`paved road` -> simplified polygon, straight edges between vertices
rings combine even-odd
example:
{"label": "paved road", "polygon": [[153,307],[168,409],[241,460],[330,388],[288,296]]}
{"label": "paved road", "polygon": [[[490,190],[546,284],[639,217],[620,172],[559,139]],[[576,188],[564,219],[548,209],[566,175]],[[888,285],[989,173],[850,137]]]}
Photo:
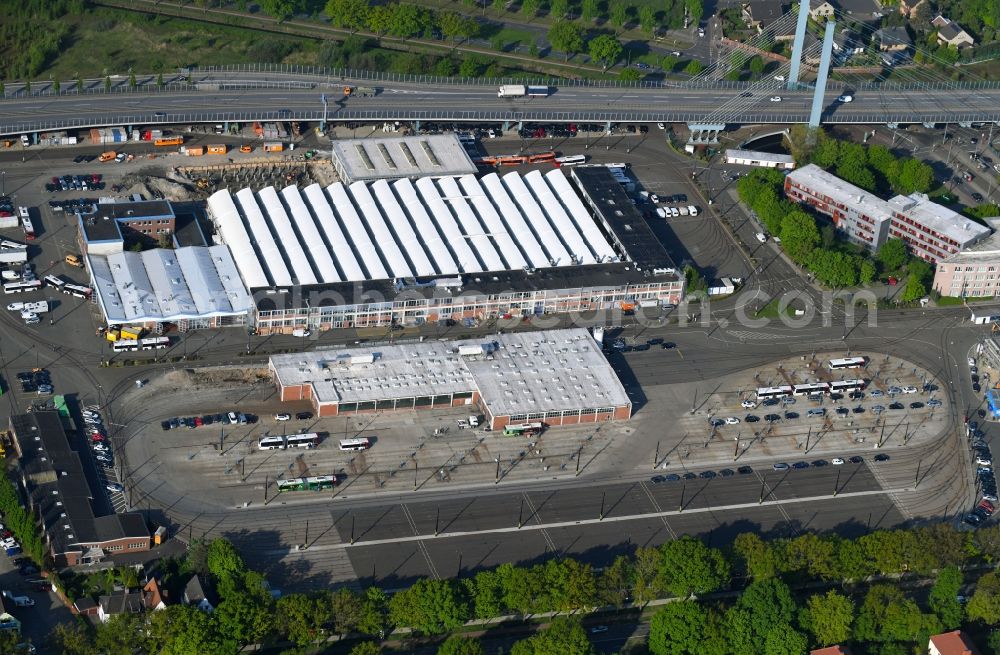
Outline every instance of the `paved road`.
{"label": "paved road", "polygon": [[[670,83],[661,88],[564,87],[547,98],[521,99],[499,99],[493,86],[437,86],[408,83],[379,83],[380,95],[372,98],[355,97],[330,104],[329,121],[370,120],[609,121],[666,122],[712,121],[731,124],[804,122],[808,118],[811,92],[781,90],[779,81],[761,81],[748,90],[713,87],[704,88]],[[201,82],[203,90],[168,90],[153,92],[17,97],[0,101],[3,111],[0,134],[65,127],[86,127],[98,125],[141,125],[198,122],[269,120],[320,120],[324,116],[319,94],[325,93],[332,99],[339,97],[343,81],[307,76],[296,79],[280,74],[239,74],[238,78],[217,73]],[[960,89],[869,90],[855,93],[852,104],[836,103],[840,89],[827,92],[825,121],[845,123],[1000,121],[1000,89]],[[213,91],[222,81],[227,88]],[[279,88],[293,81],[294,88]]]}

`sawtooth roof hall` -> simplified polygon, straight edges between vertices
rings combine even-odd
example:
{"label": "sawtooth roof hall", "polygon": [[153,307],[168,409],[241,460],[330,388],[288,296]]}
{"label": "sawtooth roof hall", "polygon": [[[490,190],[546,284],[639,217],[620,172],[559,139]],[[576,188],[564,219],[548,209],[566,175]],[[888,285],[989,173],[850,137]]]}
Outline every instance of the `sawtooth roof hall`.
{"label": "sawtooth roof hall", "polygon": [[558,168],[543,175],[540,171],[496,175],[388,180],[298,188],[290,185],[279,192],[270,186],[260,190],[218,191],[208,199],[208,207],[223,242],[230,247],[237,267],[250,290],[269,288],[454,275],[492,271],[525,270],[615,262],[621,259],[564,175]]}

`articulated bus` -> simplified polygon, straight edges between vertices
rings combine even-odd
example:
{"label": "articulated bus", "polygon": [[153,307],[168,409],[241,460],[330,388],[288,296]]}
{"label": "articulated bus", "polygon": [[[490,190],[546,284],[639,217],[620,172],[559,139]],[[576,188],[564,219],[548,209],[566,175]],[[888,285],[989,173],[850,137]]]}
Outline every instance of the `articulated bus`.
{"label": "articulated bus", "polygon": [[864,368],[867,364],[867,358],[863,357],[852,357],[854,358],[833,359],[829,361],[828,366],[829,370],[851,369]]}
{"label": "articulated bus", "polygon": [[75,297],[86,299],[90,299],[92,294],[92,289],[81,285],[69,284],[67,283],[60,289],[62,292]]}
{"label": "articulated bus", "polygon": [[371,441],[367,438],[351,438],[347,439],[341,439],[339,442],[339,449],[342,451],[361,451],[366,450],[371,447]]}
{"label": "articulated bus", "polygon": [[541,434],[546,426],[540,422],[531,422],[522,424],[508,425],[504,428],[503,435],[506,436],[531,436]]}
{"label": "articulated bus", "polygon": [[801,396],[819,394],[825,394],[830,392],[830,385],[827,383],[812,383],[808,384],[804,384],[794,385],[793,390],[793,394],[796,396]]}
{"label": "articulated bus", "polygon": [[140,350],[140,343],[136,340],[118,340],[112,344],[112,348],[113,352],[131,352]]}
{"label": "articulated bus", "polygon": [[293,478],[278,480],[277,487],[280,492],[289,491],[316,491],[332,489],[339,481],[336,475],[326,475],[322,476],[315,476],[300,478]]}
{"label": "articulated bus", "polygon": [[3,285],[4,294],[22,293],[28,291],[32,291],[40,289],[42,285],[41,281],[33,280],[34,281],[11,282]]}
{"label": "articulated bus", "polygon": [[149,338],[146,338],[139,340],[139,345],[142,350],[147,350],[160,349],[169,347],[170,343],[169,337],[153,337]]}
{"label": "articulated bus", "polygon": [[259,450],[265,450],[294,448],[298,447],[313,448],[319,444],[320,439],[318,433],[303,433],[283,436],[277,435],[263,437],[259,440],[258,445]]}
{"label": "articulated bus", "polygon": [[586,163],[586,155],[567,155],[565,156],[557,157],[555,160],[557,166],[571,166]]}
{"label": "articulated bus", "polygon": [[758,388],[756,394],[757,400],[761,401],[772,398],[777,398],[786,397],[792,395],[793,388],[788,385],[784,385],[776,387],[768,387]]}
{"label": "articulated bus", "polygon": [[865,380],[861,379],[854,379],[852,380],[847,380],[837,381],[830,383],[830,391],[834,393],[848,393],[863,390],[866,386]]}

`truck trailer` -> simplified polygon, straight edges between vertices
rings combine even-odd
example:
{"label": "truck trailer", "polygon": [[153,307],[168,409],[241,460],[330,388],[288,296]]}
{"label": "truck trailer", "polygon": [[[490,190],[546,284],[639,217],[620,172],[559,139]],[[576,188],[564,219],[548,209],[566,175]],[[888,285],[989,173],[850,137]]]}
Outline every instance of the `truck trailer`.
{"label": "truck trailer", "polygon": [[523,85],[500,85],[498,91],[498,98],[510,98],[525,97],[527,94],[527,87]]}

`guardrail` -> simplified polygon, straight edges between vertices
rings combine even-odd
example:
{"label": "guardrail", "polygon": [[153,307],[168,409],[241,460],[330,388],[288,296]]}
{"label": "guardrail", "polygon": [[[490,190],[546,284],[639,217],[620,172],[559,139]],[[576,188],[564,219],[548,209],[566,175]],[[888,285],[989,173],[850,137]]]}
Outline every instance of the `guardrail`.
{"label": "guardrail", "polygon": [[[508,123],[531,122],[554,123],[584,122],[641,123],[667,122],[674,123],[702,122],[706,115],[704,111],[640,111],[627,109],[588,111],[507,110],[489,111],[444,110],[436,111],[405,109],[392,110],[343,108],[329,113],[326,117],[329,123],[362,121],[366,122],[419,121],[430,123],[442,121]],[[0,123],[0,135],[76,128],[80,129],[122,125],[157,125],[161,124],[272,121],[321,121],[324,117],[322,110],[238,112],[220,110],[207,112],[135,113],[107,114],[95,119],[39,120]],[[1000,121],[1000,107],[990,111],[951,113],[940,111],[915,114],[851,113],[836,113],[824,116],[824,123],[832,124],[943,123]],[[729,118],[730,124],[791,124],[808,122],[808,112],[783,114],[749,111]]]}

